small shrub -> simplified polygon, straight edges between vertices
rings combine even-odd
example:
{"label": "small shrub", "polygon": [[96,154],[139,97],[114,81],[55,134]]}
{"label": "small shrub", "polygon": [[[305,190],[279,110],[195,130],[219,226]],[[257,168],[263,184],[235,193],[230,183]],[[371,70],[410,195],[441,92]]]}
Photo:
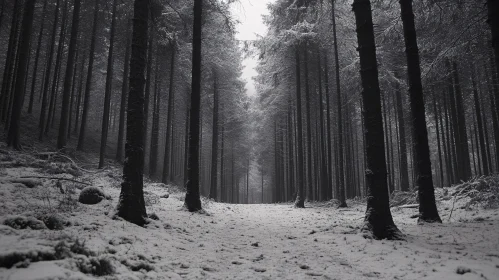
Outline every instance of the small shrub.
{"label": "small shrub", "polygon": [[77,265],[79,269],[82,273],[95,275],[96,276],[100,276],[111,275],[115,273],[115,269],[110,259],[102,256],[100,257],[92,257],[88,258],[84,256],[80,256],[76,259],[77,261]]}
{"label": "small shrub", "polygon": [[12,215],[11,216],[7,216],[3,223],[5,225],[11,227],[15,229],[23,229],[30,228],[34,230],[38,230],[47,229],[46,225],[43,222],[32,217],[29,217]]}
{"label": "small shrub", "polygon": [[42,261],[48,261],[57,259],[55,253],[52,251],[42,251],[44,250],[37,251],[34,250],[30,251],[21,252],[17,251],[4,254],[0,254],[0,267],[10,268],[16,265],[22,266],[28,263]]}
{"label": "small shrub", "polygon": [[51,214],[42,214],[37,217],[40,221],[41,219],[48,229],[53,230],[61,230],[65,228],[65,227],[70,224],[61,216],[58,214],[55,213]]}
{"label": "small shrub", "polygon": [[77,239],[71,246],[70,249],[71,252],[77,254],[83,255],[89,257],[97,255],[94,252],[87,248],[84,240]]}
{"label": "small shrub", "polygon": [[147,263],[143,261],[133,261],[126,259],[125,261],[124,259],[121,263],[126,266],[131,270],[133,271],[137,271],[144,270],[148,272],[154,270],[154,267],[150,264]]}
{"label": "small shrub", "polygon": [[55,252],[55,255],[56,259],[64,259],[72,256],[71,252],[70,247],[67,242],[63,240],[57,243],[54,248]]}
{"label": "small shrub", "polygon": [[99,188],[94,186],[88,186],[90,187],[85,187],[81,192],[78,200],[80,203],[87,204],[96,204],[100,202],[104,199],[106,198],[106,196],[104,192]]}

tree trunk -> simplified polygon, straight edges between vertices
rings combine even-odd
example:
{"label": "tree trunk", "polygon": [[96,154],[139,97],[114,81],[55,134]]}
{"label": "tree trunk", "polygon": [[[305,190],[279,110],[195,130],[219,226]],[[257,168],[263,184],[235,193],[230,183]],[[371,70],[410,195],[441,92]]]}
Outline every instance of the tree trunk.
{"label": "tree trunk", "polygon": [[211,173],[211,180],[209,198],[212,199],[217,200],[217,181],[218,169],[217,171],[218,163],[218,125],[219,127],[218,118],[219,103],[218,98],[218,81],[217,74],[216,70],[213,70],[214,80],[213,97],[214,106],[213,110],[212,133],[212,153],[211,164],[212,168]]}
{"label": "tree trunk", "polygon": [[[111,96],[112,92],[113,74],[114,67],[113,69],[114,58],[113,54],[114,50],[114,45],[116,18],[117,0],[113,0],[113,6],[111,27],[110,36],[110,42],[108,58],[106,78],[105,94],[104,101],[104,106],[102,122],[101,144],[100,145],[99,169],[103,168],[105,163],[104,160],[106,154],[106,150],[108,134],[109,126],[110,110]],[[147,114],[146,117],[147,120]]]}
{"label": "tree trunk", "polygon": [[326,122],[327,130],[326,128],[327,151],[328,173],[328,181],[330,185],[326,198],[329,201],[333,196],[333,191],[331,186],[333,179],[333,170],[332,165],[333,167],[332,154],[332,144],[333,142],[331,138],[332,137],[331,126],[331,118],[330,101],[329,94],[330,96],[329,87],[329,61],[326,54],[324,61],[325,61],[325,80],[326,102],[326,116],[327,120]]}
{"label": "tree trunk", "polygon": [[[389,104],[387,110],[388,108],[388,121],[389,127],[388,125],[389,131],[389,137],[390,155],[389,160],[390,164],[389,183],[389,187],[392,193],[395,189],[394,176],[395,171],[394,156],[394,149],[392,129],[392,114],[393,102],[393,98],[391,98],[392,100],[392,104]],[[388,98],[388,103],[390,103],[390,98]],[[352,142],[352,146],[353,144],[355,142]]]}
{"label": "tree trunk", "polygon": [[[296,198],[294,206],[298,208],[305,208],[304,203],[305,199],[304,194],[304,185],[303,187],[304,180],[303,155],[303,137],[302,118],[301,89],[300,56],[299,57],[300,47],[297,45],[295,53],[295,63],[296,71],[295,69],[296,81],[296,96],[297,118],[296,116],[297,124],[297,153],[298,157],[297,166],[298,172],[297,177],[297,181],[298,189]],[[263,169],[262,167],[262,204],[263,202]]]}
{"label": "tree trunk", "polygon": [[[295,186],[294,174],[295,176],[294,167],[294,156],[293,149],[294,151],[293,132],[294,128],[293,130],[292,111],[291,98],[290,96],[288,103],[288,130],[287,128],[288,136],[288,143],[289,165],[289,174],[289,198],[294,198],[293,196],[295,192],[296,184]],[[248,166],[249,164],[249,159],[248,161]]]}
{"label": "tree trunk", "polygon": [[158,53],[158,57],[156,61],[155,78],[155,90],[153,106],[153,114],[151,134],[150,154],[149,161],[149,176],[152,180],[155,178],[157,171],[157,160],[159,136],[159,118],[160,100],[161,82],[161,78],[159,78],[159,60],[160,62],[159,51]]}
{"label": "tree trunk", "polygon": [[30,41],[33,22],[33,16],[34,12],[35,0],[26,0],[24,6],[24,11],[18,51],[20,55],[18,63],[18,68],[15,86],[12,114],[10,121],[11,121],[7,137],[7,145],[12,147],[17,150],[21,150],[20,135],[20,121],[24,98],[25,78],[27,74],[27,63],[29,55]]}
{"label": "tree trunk", "polygon": [[383,122],[384,126],[385,148],[386,152],[385,156],[387,161],[388,183],[389,194],[393,193],[393,186],[391,185],[391,181],[390,177],[392,172],[391,168],[390,157],[391,159],[390,153],[390,149],[389,126],[389,120],[387,116],[388,108],[387,109],[386,98],[386,94],[382,93],[381,92],[382,106]]}
{"label": "tree trunk", "polygon": [[371,5],[370,0],[354,0],[353,5],[353,9],[356,20],[358,44],[358,49],[360,57],[360,64],[361,68],[360,72],[363,89],[362,93],[365,137],[365,145],[367,160],[366,180],[367,194],[367,210],[363,229],[371,234],[375,239],[401,239],[401,233],[395,225],[393,221],[389,206],[385,154],[383,140],[383,129],[381,109],[380,89],[379,85],[374,34],[372,18]]}
{"label": "tree trunk", "polygon": [[[470,125],[469,131],[471,139],[471,151],[473,164],[474,172],[474,176],[477,176],[478,174],[482,174],[482,169],[481,160],[483,157],[483,153],[481,158],[480,156],[480,151],[479,153],[480,146],[478,138],[477,124],[476,120],[476,116],[473,116],[473,120],[472,125]],[[478,169],[476,162],[478,159]],[[477,148],[475,150],[475,144]]]}
{"label": "tree trunk", "polygon": [[58,149],[62,149],[66,147],[67,142],[68,126],[68,115],[71,113],[69,108],[70,104],[72,81],[74,84],[73,77],[73,73],[75,65],[75,58],[78,35],[78,31],[79,23],[81,0],[75,0],[74,5],[73,16],[71,28],[71,31],[67,62],[66,71],[63,88],[63,95],[61,111],[61,116],[59,128],[59,132],[57,146]]}
{"label": "tree trunk", "polygon": [[419,221],[430,222],[441,222],[436,205],[434,191],[431,166],[430,153],[428,141],[428,135],[425,116],[425,108],[421,76],[419,53],[412,6],[412,0],[400,0],[401,12],[401,16],[403,24],[408,69],[409,91],[415,151],[415,157],[417,166],[416,183],[420,205],[419,208]]}
{"label": "tree trunk", "polygon": [[40,128],[39,137],[40,142],[43,138],[43,131],[45,124],[45,118],[46,114],[45,113],[47,105],[48,92],[50,80],[50,75],[51,71],[55,45],[55,41],[57,30],[57,25],[59,13],[60,0],[57,0],[55,10],[55,17],[53,22],[52,33],[50,41],[50,48],[48,52],[48,57],[45,72],[42,94],[41,96],[42,100],[40,115],[39,130]]}
{"label": "tree trunk", "polygon": [[183,186],[185,187],[187,184],[188,179],[187,174],[188,174],[187,170],[188,166],[187,165],[188,161],[187,161],[189,149],[188,151],[189,146],[188,144],[189,138],[189,123],[191,112],[190,113],[190,108],[186,107],[186,113],[184,134],[184,151],[183,156],[184,162],[182,171],[183,173]]}
{"label": "tree trunk", "polygon": [[321,199],[326,200],[328,195],[328,191],[331,187],[330,183],[328,179],[329,177],[329,173],[327,168],[327,164],[326,160],[327,150],[325,141],[324,122],[323,94],[322,87],[322,68],[320,56],[320,50],[318,53],[319,57],[318,62],[318,72],[319,94],[319,100],[320,134],[321,166],[321,182],[320,186],[321,190]]}
{"label": "tree trunk", "polygon": [[[48,135],[49,130],[53,126],[55,118],[55,114],[57,101],[61,71],[61,65],[63,61],[64,49],[64,45],[66,34],[66,29],[68,13],[68,2],[66,1],[63,9],[63,13],[60,32],[59,36],[59,40],[53,78],[48,111],[47,122],[44,129],[44,135]],[[58,138],[58,145],[60,140]]]}
{"label": "tree trunk", "polygon": [[13,94],[11,90],[14,77],[14,71],[16,64],[16,53],[18,41],[18,31],[21,11],[20,4],[21,1],[15,1],[14,3],[11,26],[8,46],[6,58],[3,75],[1,93],[0,100],[1,120],[6,121],[10,103],[10,98]]}
{"label": "tree trunk", "polygon": [[[224,122],[222,119],[221,130],[221,144],[220,169],[220,178],[221,182],[220,187],[220,201],[222,202],[226,202],[225,182],[225,178],[224,176],[225,172],[224,163]],[[223,113],[223,108],[222,111]]]}
{"label": "tree trunk", "polygon": [[405,132],[404,112],[402,98],[402,93],[400,88],[400,84],[397,82],[395,86],[396,96],[397,109],[398,113],[398,124],[400,139],[400,166],[399,170],[400,174],[400,187],[401,191],[409,191],[409,179],[408,170],[407,153],[406,136]]}
{"label": "tree trunk", "polygon": [[[496,71],[495,72],[499,73],[499,0],[487,0],[488,15],[488,19],[487,21],[490,26],[491,30],[492,38],[492,47],[494,51]],[[497,99],[496,102],[499,102]]]}
{"label": "tree trunk", "polygon": [[451,123],[452,118],[449,114],[449,110],[447,100],[447,96],[444,96],[443,100],[444,102],[444,110],[446,131],[447,141],[447,146],[449,161],[448,167],[449,177],[450,175],[449,185],[457,181],[457,175],[455,174],[457,169],[457,165],[456,147],[453,143],[452,139],[454,139],[454,132],[452,128],[453,126],[452,121]]}
{"label": "tree trunk", "polygon": [[481,109],[479,99],[478,92],[475,75],[475,71],[472,65],[472,78],[473,94],[475,109],[476,118],[477,122],[479,139],[480,140],[479,145],[476,150],[480,150],[481,158],[481,164],[483,172],[482,175],[489,175],[489,169],[487,157],[485,141],[484,132],[484,127],[482,119]]}
{"label": "tree trunk", "polygon": [[247,161],[246,178],[246,204],[249,204],[249,178],[250,164],[250,160],[249,156]]}
{"label": "tree trunk", "polygon": [[436,98],[433,91],[432,90],[433,96],[433,111],[435,122],[436,127],[437,145],[438,152],[439,168],[440,187],[444,187],[444,183],[443,164],[442,158],[440,134],[441,136],[441,127],[439,123],[439,116],[437,112],[436,99]]}
{"label": "tree trunk", "polygon": [[78,151],[83,151],[85,142],[87,123],[89,109],[90,103],[90,97],[92,82],[92,77],[94,60],[95,54],[96,38],[98,18],[99,4],[99,0],[95,0],[94,9],[92,33],[91,38],[89,59],[84,98],[84,102],[81,122],[80,131],[77,148]]}
{"label": "tree trunk", "polygon": [[78,128],[80,117],[80,112],[82,96],[83,87],[84,73],[84,68],[86,60],[86,56],[84,54],[83,56],[83,60],[82,60],[79,72],[80,73],[78,89],[78,96],[76,101],[75,116],[75,120],[73,134],[77,134]]}
{"label": "tree trunk", "polygon": [[125,52],[124,65],[123,79],[121,97],[121,98],[119,124],[116,160],[122,163],[123,159],[123,146],[125,130],[125,118],[126,106],[127,102],[126,102],[128,90],[128,79],[130,59],[131,39],[131,34],[130,30],[132,21],[130,19],[127,24],[127,43]]}
{"label": "tree trunk", "polygon": [[304,76],[305,82],[305,91],[306,113],[306,118],[307,128],[306,126],[307,140],[306,146],[307,152],[307,164],[306,162],[307,169],[307,173],[306,171],[307,177],[306,184],[307,196],[308,200],[312,200],[313,179],[312,176],[312,139],[311,126],[312,128],[310,113],[310,96],[309,75],[309,71],[308,66],[309,62],[308,57],[308,42],[304,49],[303,47],[305,70]]}
{"label": "tree trunk", "polygon": [[166,184],[170,183],[171,178],[170,171],[170,161],[171,157],[170,150],[170,141],[172,129],[173,110],[175,101],[174,96],[174,87],[175,65],[175,53],[176,49],[174,43],[172,43],[170,67],[170,80],[169,87],[168,108],[167,117],[165,150],[164,156],[164,160],[162,178],[162,182]]}
{"label": "tree trunk", "polygon": [[[264,201],[264,178],[263,167],[261,170],[261,202],[263,205]],[[305,208],[303,207],[305,206],[301,207],[301,208]]]}
{"label": "tree trunk", "polygon": [[464,105],[462,97],[460,81],[458,73],[457,64],[454,60],[452,65],[454,80],[454,84],[456,101],[456,105],[459,128],[460,141],[458,144],[462,153],[462,168],[463,180],[468,180],[471,176],[471,169],[469,153],[468,144],[468,139],[466,129],[466,122]]}
{"label": "tree trunk", "polygon": [[148,36],[148,18],[150,11],[149,6],[151,1],[147,0],[135,0],[134,5],[133,33],[132,38],[132,51],[131,56],[129,81],[130,89],[128,102],[127,119],[127,126],[124,169],[123,170],[123,181],[119,200],[117,208],[117,215],[130,222],[142,226],[146,223],[147,216],[143,192],[143,162],[144,158],[143,145],[144,91],[144,75],[146,64],[146,59]]}
{"label": "tree trunk", "polygon": [[71,138],[72,131],[72,127],[73,113],[74,113],[73,109],[75,105],[75,93],[77,82],[78,66],[79,50],[77,50],[76,53],[74,64],[73,74],[72,83],[71,96],[69,106],[69,117],[67,133],[67,139]]}
{"label": "tree trunk", "polygon": [[336,188],[337,190],[337,197],[340,203],[338,207],[347,207],[345,194],[344,175],[344,168],[343,145],[343,130],[342,107],[340,71],[339,62],[336,29],[335,2],[337,0],[332,0],[332,18],[333,30],[334,48],[335,68],[337,99],[337,109],[338,141],[338,150],[339,154],[337,154],[338,160],[338,174],[339,178],[337,180],[338,183]]}
{"label": "tree trunk", "polygon": [[153,56],[153,49],[155,32],[151,23],[150,30],[149,46],[148,53],[147,67],[146,70],[147,71],[146,78],[144,108],[144,156],[148,155],[147,154],[147,136],[148,132],[149,114],[150,97],[151,87],[152,68]]}
{"label": "tree trunk", "polygon": [[36,79],[38,72],[38,66],[41,48],[44,29],[46,16],[46,9],[48,0],[45,0],[43,6],[41,16],[42,14],[42,20],[38,37],[37,46],[35,57],[35,62],[33,70],[32,81],[28,109],[28,113],[31,114],[32,113],[34,98],[35,91]]}
{"label": "tree trunk", "polygon": [[1,6],[0,9],[0,32],[1,30],[3,21],[5,6],[5,0],[2,0]]}
{"label": "tree trunk", "polygon": [[191,112],[189,140],[188,173],[188,181],[186,190],[185,205],[190,212],[202,210],[199,191],[199,140],[201,100],[201,65],[202,25],[203,0],[194,0],[194,4],[193,43],[192,66],[192,78],[191,107]]}

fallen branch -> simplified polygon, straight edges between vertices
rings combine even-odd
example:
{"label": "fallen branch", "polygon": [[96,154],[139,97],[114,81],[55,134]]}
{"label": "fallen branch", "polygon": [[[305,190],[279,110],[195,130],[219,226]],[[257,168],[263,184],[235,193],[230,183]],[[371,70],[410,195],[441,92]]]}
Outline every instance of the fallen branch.
{"label": "fallen branch", "polygon": [[101,170],[96,171],[92,171],[85,169],[81,167],[70,157],[60,152],[41,152],[43,153],[38,153],[38,155],[45,156],[47,156],[48,159],[55,157],[60,157],[65,159],[71,162],[74,167],[79,170],[88,173],[96,173],[100,171]]}
{"label": "fallen branch", "polygon": [[397,206],[397,208],[418,208],[419,206],[419,204],[409,204],[405,205]]}
{"label": "fallen branch", "polygon": [[61,180],[68,181],[85,185],[91,186],[91,184],[79,181],[72,179],[67,178],[53,177],[35,176],[23,176],[18,178],[25,179],[29,178],[38,179],[46,179],[57,180]]}

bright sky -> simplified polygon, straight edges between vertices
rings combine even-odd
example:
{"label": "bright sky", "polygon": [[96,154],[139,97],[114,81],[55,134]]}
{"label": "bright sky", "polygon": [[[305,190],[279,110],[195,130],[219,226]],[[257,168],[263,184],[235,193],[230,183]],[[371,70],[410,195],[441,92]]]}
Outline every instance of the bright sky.
{"label": "bright sky", "polygon": [[[235,16],[240,22],[237,28],[237,33],[236,38],[240,40],[255,40],[258,35],[265,35],[266,31],[266,26],[263,24],[262,15],[268,14],[267,7],[267,3],[273,2],[275,0],[240,0],[232,5],[232,11]],[[246,85],[247,93],[250,97],[256,95],[256,91],[252,77],[257,75],[255,68],[257,65],[257,58],[248,58],[243,61],[244,68],[242,77],[246,80],[247,84]]]}

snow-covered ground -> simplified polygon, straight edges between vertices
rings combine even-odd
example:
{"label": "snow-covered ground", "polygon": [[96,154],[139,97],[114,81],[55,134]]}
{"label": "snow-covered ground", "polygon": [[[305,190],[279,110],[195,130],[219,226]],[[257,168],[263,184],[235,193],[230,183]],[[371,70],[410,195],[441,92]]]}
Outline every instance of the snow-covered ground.
{"label": "snow-covered ground", "polygon": [[[203,200],[206,213],[189,213],[182,208],[184,192],[159,184],[148,184],[145,189],[148,214],[155,213],[160,220],[152,220],[146,229],[111,217],[119,194],[119,169],[111,168],[101,172],[84,172],[78,179],[68,174],[47,174],[38,167],[12,166],[12,158],[3,158],[0,173],[0,224],[14,215],[37,217],[56,213],[67,222],[63,230],[14,229],[5,225],[0,225],[0,264],[8,262],[9,258],[32,259],[18,262],[11,268],[0,268],[0,279],[86,279],[90,278],[119,279],[320,279],[499,279],[499,211],[478,208],[464,209],[466,199],[456,200],[452,198],[438,201],[443,224],[418,225],[412,216],[418,212],[413,208],[391,208],[396,223],[406,236],[407,241],[378,241],[364,238],[357,232],[363,221],[365,205],[357,201],[348,201],[350,208],[338,210],[330,204],[312,203],[305,209],[294,209],[291,204],[267,205],[232,205]],[[60,181],[62,186],[50,179],[35,179],[42,184],[31,188],[15,180],[24,176],[46,176],[72,178],[100,187],[113,198],[94,205],[85,205],[75,202],[82,186],[68,181]],[[104,269],[108,263],[115,269]],[[169,199],[160,197],[170,192]],[[95,276],[107,272],[111,275]]]}

